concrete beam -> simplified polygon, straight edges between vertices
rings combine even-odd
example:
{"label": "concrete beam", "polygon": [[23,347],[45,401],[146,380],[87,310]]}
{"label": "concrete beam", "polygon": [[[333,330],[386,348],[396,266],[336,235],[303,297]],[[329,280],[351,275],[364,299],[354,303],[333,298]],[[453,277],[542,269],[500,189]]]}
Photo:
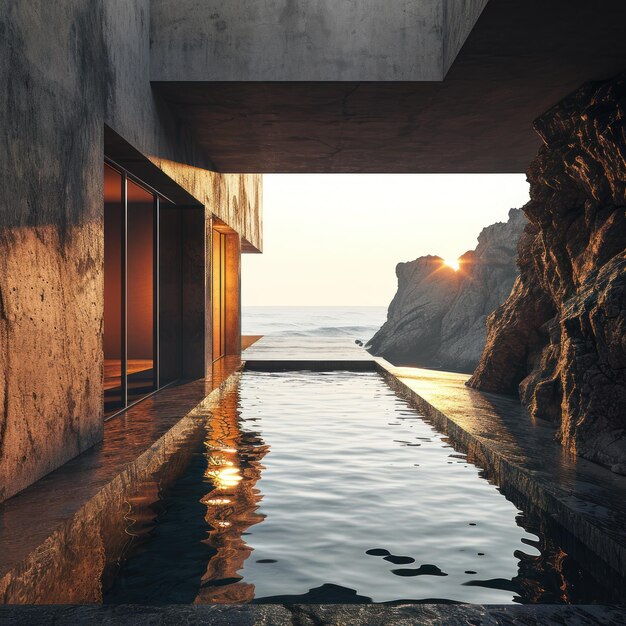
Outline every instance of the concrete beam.
{"label": "concrete beam", "polygon": [[[173,110],[221,172],[354,172],[459,173],[524,172],[541,143],[532,126],[533,120],[587,80],[604,80],[626,69],[626,4],[621,0],[603,0],[601,5],[584,0],[489,0],[458,55],[457,51],[475,6],[456,0],[446,3],[445,64],[452,63],[444,81],[424,80],[425,75],[415,74],[410,83],[389,81],[412,73],[395,74],[392,62],[387,62],[387,74],[365,71],[355,81],[344,82],[350,72],[291,73],[291,59],[272,59],[277,64],[275,73],[264,73],[252,60],[243,73],[236,66],[231,73],[203,73],[206,62],[197,51],[198,46],[210,55],[211,49],[193,35],[188,17],[173,20],[167,35],[176,57],[175,32],[180,46],[187,36],[188,51],[181,57],[195,66],[185,70],[179,59],[172,62],[179,72],[160,72],[153,66],[153,88],[171,104]],[[153,61],[165,60],[164,42],[157,39],[152,48]],[[385,6],[392,18],[396,7],[407,3],[395,2]],[[156,16],[164,3],[158,0],[152,5]],[[348,54],[344,63],[362,62]],[[368,48],[369,54],[377,54],[374,40]],[[416,24],[412,33],[417,38],[422,31]],[[190,4],[187,0],[176,4],[177,10]],[[263,58],[265,47],[254,50]],[[405,69],[414,57],[406,56]]]}
{"label": "concrete beam", "polygon": [[235,2],[227,0],[151,0],[151,80],[156,81],[441,81],[488,0],[366,0],[242,0]]}

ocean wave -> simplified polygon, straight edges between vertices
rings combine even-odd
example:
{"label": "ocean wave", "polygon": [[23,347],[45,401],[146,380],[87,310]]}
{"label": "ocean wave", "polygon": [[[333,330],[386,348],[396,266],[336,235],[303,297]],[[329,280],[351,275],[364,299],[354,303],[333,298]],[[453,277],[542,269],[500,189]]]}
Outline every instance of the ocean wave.
{"label": "ocean wave", "polygon": [[378,326],[346,326],[342,327],[334,326],[325,326],[321,327],[298,330],[279,330],[265,333],[265,334],[275,336],[348,336],[358,338],[368,337],[373,335],[378,330]]}
{"label": "ocean wave", "polygon": [[244,308],[242,322],[243,334],[256,335],[254,334],[289,337],[303,337],[322,336],[347,337],[366,340],[373,336],[385,320],[386,316],[386,308],[382,307],[345,308],[333,307],[328,308],[318,307],[274,307],[270,308]]}

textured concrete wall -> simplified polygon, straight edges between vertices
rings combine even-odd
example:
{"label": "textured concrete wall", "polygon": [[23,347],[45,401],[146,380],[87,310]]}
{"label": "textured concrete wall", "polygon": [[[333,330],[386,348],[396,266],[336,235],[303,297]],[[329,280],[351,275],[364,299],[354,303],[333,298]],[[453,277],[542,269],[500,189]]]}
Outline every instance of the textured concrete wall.
{"label": "textured concrete wall", "polygon": [[151,156],[151,161],[186,190],[212,213],[241,235],[258,251],[262,251],[262,176],[254,174],[220,174],[199,168],[187,166],[178,162]]}
{"label": "textured concrete wall", "polygon": [[[261,180],[259,176],[235,174],[223,176],[213,171],[214,167],[208,155],[199,148],[192,135],[172,116],[167,107],[153,92],[150,85],[150,0],[105,0],[104,5],[104,33],[108,63],[105,74],[108,83],[105,111],[105,123],[136,149],[148,158],[174,181],[260,251],[262,243],[261,218]],[[193,15],[182,14],[193,20]],[[174,9],[178,3],[169,3]]]}
{"label": "textured concrete wall", "polygon": [[0,501],[95,443],[102,437],[102,400],[101,396],[103,292],[103,226],[102,119],[104,96],[102,69],[105,65],[100,4],[82,0],[20,2],[4,0],[0,12],[0,230]]}
{"label": "textured concrete wall", "polygon": [[358,0],[241,0],[237,2],[226,0],[152,0],[152,79],[159,81],[400,81],[438,81],[442,79],[479,15],[487,0]]}
{"label": "textured concrete wall", "polygon": [[105,123],[187,191],[208,216],[214,212],[255,247],[261,247],[260,177],[218,174],[207,170],[212,164],[152,92],[149,81],[149,0],[2,0],[0,7],[0,233],[0,502],[102,439],[103,220],[103,154]]}

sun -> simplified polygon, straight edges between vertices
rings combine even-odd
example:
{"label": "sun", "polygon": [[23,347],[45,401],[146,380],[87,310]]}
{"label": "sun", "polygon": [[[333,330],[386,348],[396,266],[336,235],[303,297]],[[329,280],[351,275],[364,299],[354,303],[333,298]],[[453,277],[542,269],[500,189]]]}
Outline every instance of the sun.
{"label": "sun", "polygon": [[458,271],[460,268],[460,264],[458,259],[444,259],[444,264],[455,271]]}

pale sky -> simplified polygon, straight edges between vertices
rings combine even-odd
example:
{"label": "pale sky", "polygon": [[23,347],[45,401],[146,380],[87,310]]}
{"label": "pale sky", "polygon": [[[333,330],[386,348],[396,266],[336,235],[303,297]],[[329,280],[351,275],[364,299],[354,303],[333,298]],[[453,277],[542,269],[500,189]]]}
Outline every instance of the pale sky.
{"label": "pale sky", "polygon": [[497,221],[506,221],[509,208],[519,208],[528,201],[528,185],[523,174],[458,175],[454,174],[377,175],[355,174],[273,174],[263,176],[263,254],[244,254],[242,270],[242,301],[244,306],[276,305],[364,305],[387,306],[396,291],[395,265],[399,262],[408,261],[427,254],[438,255],[446,259],[456,258],[476,245],[478,235],[482,228]]}

